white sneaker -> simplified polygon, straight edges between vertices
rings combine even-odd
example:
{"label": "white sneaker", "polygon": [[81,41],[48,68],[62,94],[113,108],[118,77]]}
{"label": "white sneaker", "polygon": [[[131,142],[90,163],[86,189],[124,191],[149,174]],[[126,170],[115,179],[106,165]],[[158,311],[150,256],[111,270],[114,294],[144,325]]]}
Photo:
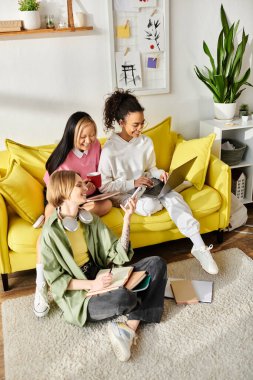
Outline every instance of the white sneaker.
{"label": "white sneaker", "polygon": [[195,249],[193,245],[193,247],[191,251],[192,255],[199,261],[202,267],[207,273],[212,274],[217,274],[219,270],[218,267],[211,254],[210,251],[213,247],[213,245],[208,246],[210,247],[205,246],[199,249]]}
{"label": "white sneaker", "polygon": [[41,288],[40,289],[37,285],[36,289],[34,301],[34,306],[33,310],[35,315],[38,317],[42,317],[46,316],[50,309],[48,297],[48,288],[46,283],[44,282]]}
{"label": "white sneaker", "polygon": [[129,359],[131,355],[131,349],[132,343],[136,344],[136,340],[137,338],[135,332],[124,323],[117,323],[113,322],[108,325],[108,332],[111,343],[115,354],[120,361],[124,362],[128,360],[130,360]]}

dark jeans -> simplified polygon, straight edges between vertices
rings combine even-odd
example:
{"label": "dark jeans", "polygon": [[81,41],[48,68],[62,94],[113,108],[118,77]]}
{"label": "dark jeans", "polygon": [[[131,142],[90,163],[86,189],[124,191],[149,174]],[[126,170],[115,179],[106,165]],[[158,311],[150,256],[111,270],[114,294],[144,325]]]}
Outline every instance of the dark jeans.
{"label": "dark jeans", "polygon": [[88,304],[87,317],[87,321],[97,321],[121,315],[127,315],[129,320],[138,320],[155,323],[160,322],[163,310],[164,302],[164,295],[167,278],[167,267],[165,261],[161,258],[157,256],[153,256],[139,261],[133,265],[136,271],[143,270],[147,271],[151,275],[151,280],[149,286],[146,290],[138,292],[133,292],[123,287],[112,291],[91,297]]}

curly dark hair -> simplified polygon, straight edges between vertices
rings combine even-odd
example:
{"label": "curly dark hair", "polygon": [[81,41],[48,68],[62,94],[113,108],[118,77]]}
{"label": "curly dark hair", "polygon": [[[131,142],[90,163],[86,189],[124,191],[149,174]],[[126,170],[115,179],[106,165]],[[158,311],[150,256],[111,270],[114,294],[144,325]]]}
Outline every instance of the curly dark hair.
{"label": "curly dark hair", "polygon": [[105,130],[107,133],[110,129],[114,129],[115,121],[119,123],[119,121],[124,119],[128,113],[135,112],[143,112],[144,108],[140,104],[136,97],[132,94],[130,90],[118,89],[112,93],[108,95],[108,97],[105,102],[105,105],[103,114]]}

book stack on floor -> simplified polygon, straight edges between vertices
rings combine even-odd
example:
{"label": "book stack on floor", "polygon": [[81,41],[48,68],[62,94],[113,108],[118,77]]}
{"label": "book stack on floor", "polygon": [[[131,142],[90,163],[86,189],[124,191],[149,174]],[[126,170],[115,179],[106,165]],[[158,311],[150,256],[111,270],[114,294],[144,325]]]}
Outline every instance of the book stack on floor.
{"label": "book stack on floor", "polygon": [[177,304],[195,304],[200,302],[207,303],[211,303],[213,294],[213,281],[195,280],[189,280],[174,278],[168,278],[167,285],[165,291],[165,298],[174,298]]}
{"label": "book stack on floor", "polygon": [[22,21],[20,20],[0,20],[0,32],[6,32],[21,31],[22,29]]}

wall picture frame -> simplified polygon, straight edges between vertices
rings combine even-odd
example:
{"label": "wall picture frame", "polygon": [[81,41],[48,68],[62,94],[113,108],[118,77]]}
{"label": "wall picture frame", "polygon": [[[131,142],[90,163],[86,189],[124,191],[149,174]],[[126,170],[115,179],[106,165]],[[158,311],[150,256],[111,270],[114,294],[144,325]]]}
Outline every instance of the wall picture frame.
{"label": "wall picture frame", "polygon": [[144,2],[140,0],[108,0],[108,10],[110,49],[111,83],[111,89],[122,88],[133,90],[138,95],[144,95],[170,93],[169,30],[169,0],[147,0]]}

